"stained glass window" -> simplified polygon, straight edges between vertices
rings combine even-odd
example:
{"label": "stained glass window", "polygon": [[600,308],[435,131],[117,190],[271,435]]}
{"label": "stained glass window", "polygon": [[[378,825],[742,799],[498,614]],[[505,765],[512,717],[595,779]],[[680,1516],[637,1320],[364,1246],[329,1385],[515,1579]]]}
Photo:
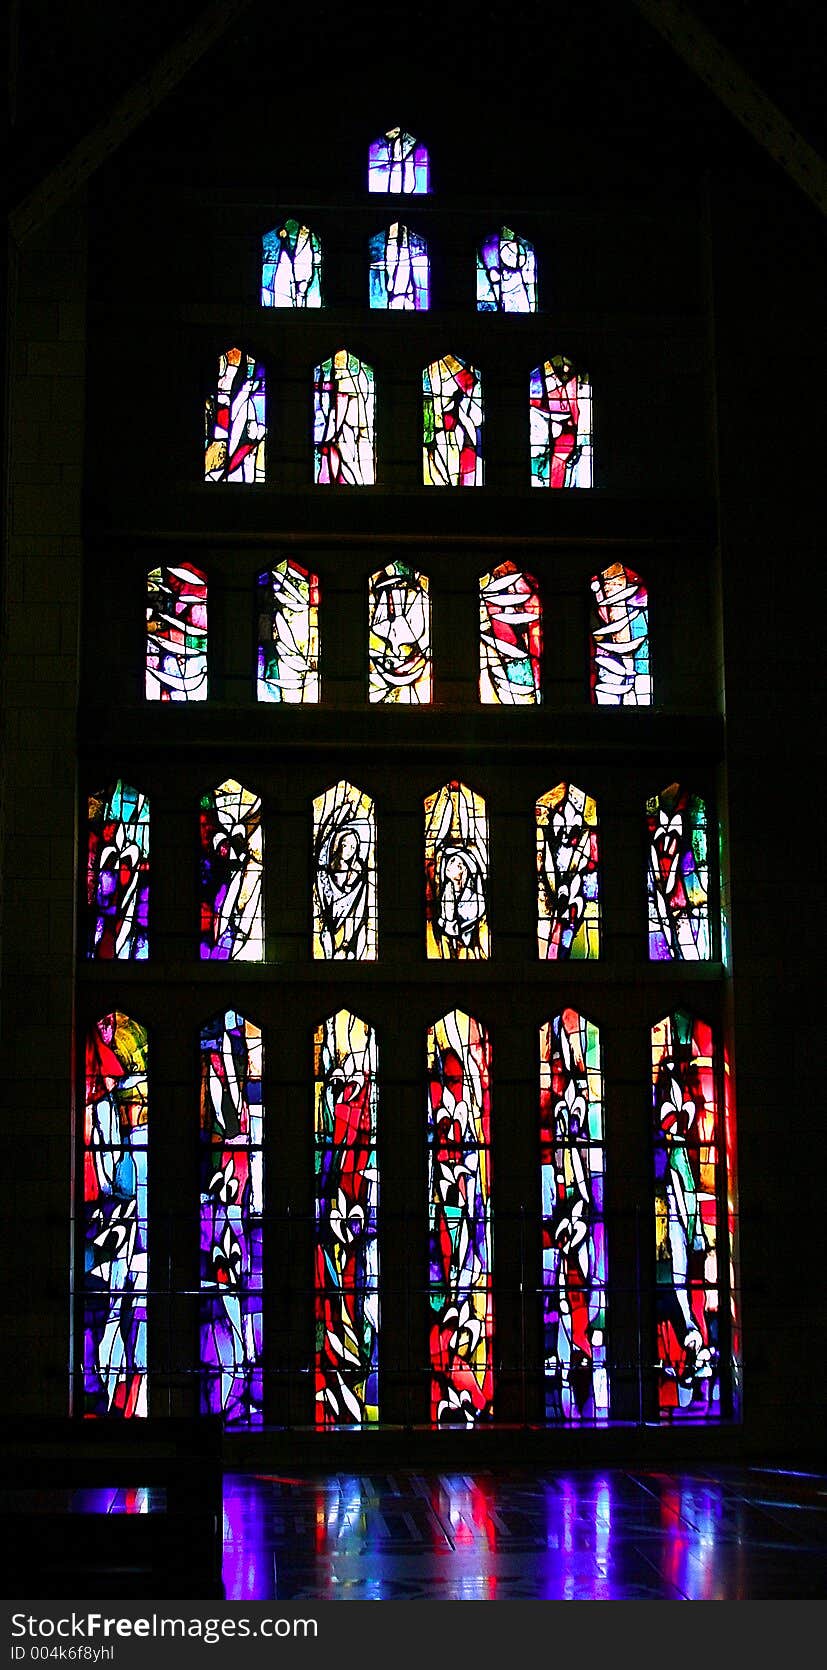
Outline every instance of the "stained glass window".
{"label": "stained glass window", "polygon": [[429,580],[403,561],[395,561],[369,578],[369,698],[371,702],[387,702],[399,704],[423,704],[431,701],[431,644]]}
{"label": "stained glass window", "polygon": [[377,1157],[377,1053],[374,1029],[343,1008],[318,1027],[315,1036],[315,1154],[316,1424],[322,1426],[361,1425],[378,1421],[379,1256],[377,1235],[379,1184]]}
{"label": "stained glass window", "polygon": [[248,1427],[261,1424],[263,1417],[263,1248],[264,1179],[263,1174],[264,1112],[262,1098],[262,1037],[259,1027],[230,1009],[207,1023],[201,1031],[200,1151],[201,1173],[200,1250],[200,1323],[201,1413],[223,1415],[226,1424]]}
{"label": "stained glass window", "polygon": [[161,566],[150,571],[147,578],[147,633],[145,690],[146,700],[194,702],[207,700],[207,581],[205,573],[188,564]]}
{"label": "stained glass window", "polygon": [[395,221],[386,231],[377,233],[370,240],[370,274],[369,297],[371,309],[404,310],[427,310],[429,306],[429,261],[425,240],[405,226]]}
{"label": "stained glass window", "polygon": [[431,1424],[469,1427],[492,1415],[494,1389],[492,1260],[490,1046],[487,1032],[476,1019],[456,1009],[429,1028],[427,1040],[430,1263]]}
{"label": "stained glass window", "polygon": [[647,801],[647,824],[649,839],[648,886],[649,960],[708,960],[711,956],[708,892],[709,881],[706,807],[703,800],[674,783]]}
{"label": "stained glass window", "polygon": [[319,582],[317,576],[292,560],[284,560],[273,569],[263,571],[257,578],[258,638],[256,692],[258,701],[269,703],[317,703],[319,699]]}
{"label": "stained glass window", "polygon": [[202,796],[200,810],[201,858],[201,906],[200,959],[262,961],[264,956],[263,887],[263,838],[260,797],[232,778]]}
{"label": "stained glass window", "polygon": [[483,422],[481,376],[475,369],[451,354],[428,365],[423,374],[424,418],[423,477],[425,485],[470,486],[483,484],[482,426]]}
{"label": "stained glass window", "polygon": [[537,283],[535,250],[531,243],[519,237],[508,227],[504,227],[481,244],[477,254],[477,311],[531,313],[537,311]]}
{"label": "stained glass window", "polygon": [[217,390],[207,398],[205,413],[205,480],[212,482],[247,483],[265,481],[266,402],[264,366],[255,358],[235,346],[220,355]]}
{"label": "stained glass window", "polygon": [[538,951],[541,959],[592,960],[600,955],[600,897],[597,808],[595,800],[574,784],[561,782],[536,802],[538,897]]}
{"label": "stained glass window", "polygon": [[542,1244],[545,1411],[548,1422],[573,1424],[606,1421],[609,1411],[606,1324],[607,1257],[604,1216],[604,1148],[603,1093],[600,1038],[597,1026],[570,1008],[540,1028],[540,1089]]}
{"label": "stained glass window", "polygon": [[83,1350],[84,1412],[88,1415],[147,1416],[147,1302],[148,1280],[147,1223],[147,1034],[144,1026],[117,1010],[100,1019],[87,1035],[84,1143],[84,1211]]}
{"label": "stained glass window", "polygon": [[322,256],[320,241],[315,233],[295,219],[287,219],[280,227],[264,234],[262,244],[261,304],[265,307],[288,308],[318,308],[322,306],[321,280]]}
{"label": "stained glass window", "polygon": [[718,1326],[720,1305],[717,1222],[720,1186],[716,1048],[710,1026],[680,1010],[657,1023],[652,1030],[652,1062],[654,1109],[654,1201],[655,1217],[658,1386],[661,1417],[704,1417],[720,1413]]}
{"label": "stained glass window", "polygon": [[518,570],[513,562],[506,562],[480,578],[480,699],[483,704],[534,705],[541,701],[542,610],[537,582],[530,576]]}
{"label": "stained glass window", "polygon": [[648,629],[648,595],[645,585],[637,574],[620,563],[613,563],[590,581],[593,600],[590,642],[590,681],[592,702],[597,705],[648,706],[652,700]]}
{"label": "stained glass window", "polygon": [[421,142],[398,127],[393,127],[369,146],[368,191],[374,193],[426,195],[430,188],[428,151]]}
{"label": "stained glass window", "polygon": [[374,375],[372,368],[343,348],[316,367],[314,373],[314,423],[315,479],[317,483],[339,485],[373,485],[376,476]]}
{"label": "stained glass window", "polygon": [[428,959],[475,960],[486,959],[491,952],[487,910],[488,869],[488,823],[484,799],[458,781],[451,781],[425,800],[426,947]]}
{"label": "stained glass window", "polygon": [[145,960],[148,955],[150,809],[148,796],[118,779],[113,788],[88,796],[88,815],[87,902],[89,907],[87,956],[92,959]]}
{"label": "stained glass window", "polygon": [[591,488],[593,484],[593,409],[591,384],[586,373],[577,371],[568,358],[558,354],[533,370],[530,376],[530,430],[531,484],[535,487],[560,488]]}
{"label": "stained glass window", "polygon": [[377,957],[377,904],[375,819],[373,799],[343,779],[314,801],[314,910],[313,953],[314,959],[374,961]]}

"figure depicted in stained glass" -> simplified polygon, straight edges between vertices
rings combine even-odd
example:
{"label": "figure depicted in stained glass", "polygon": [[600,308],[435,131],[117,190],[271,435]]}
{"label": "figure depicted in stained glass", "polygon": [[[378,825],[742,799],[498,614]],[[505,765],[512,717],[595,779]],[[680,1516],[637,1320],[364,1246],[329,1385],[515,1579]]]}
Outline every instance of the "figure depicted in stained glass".
{"label": "figure depicted in stained glass", "polygon": [[112,789],[88,797],[87,901],[89,906],[87,955],[91,959],[145,960],[148,955],[149,854],[150,823],[149,800],[142,792],[118,779]]}
{"label": "figure depicted in stained glass", "polygon": [[427,148],[413,136],[394,126],[369,146],[368,190],[372,193],[405,194],[421,195],[429,192],[429,158]]}
{"label": "figure depicted in stained glass", "polygon": [[376,234],[370,240],[370,277],[369,296],[371,309],[404,310],[427,310],[429,306],[429,261],[425,240],[402,224],[394,221],[387,230]]}
{"label": "figure depicted in stained glass", "polygon": [[202,796],[200,811],[201,857],[201,910],[200,959],[262,961],[264,956],[263,887],[263,838],[260,797],[232,778]]}
{"label": "figure depicted in stained glass", "polygon": [[148,1280],[147,1221],[147,1034],[143,1026],[118,1010],[102,1018],[91,1028],[86,1041],[86,1086],[83,1164],[84,1172],[83,1384],[86,1415],[147,1416],[147,1302]]}
{"label": "figure depicted in stained glass", "polygon": [[680,1011],[658,1022],[652,1030],[652,1067],[653,1071],[658,1397],[663,1418],[707,1416],[720,1413],[718,1323],[720,1303],[717,1236],[718,1194],[720,1185],[715,1046],[710,1026]]}
{"label": "figure depicted in stained glass", "polygon": [[490,939],[487,915],[488,859],[488,823],[484,799],[456,780],[425,799],[426,948],[429,959],[470,960],[486,959],[490,953]]}
{"label": "figure depicted in stained glass", "polygon": [[317,576],[292,560],[284,560],[273,569],[263,571],[257,578],[258,639],[256,693],[258,702],[277,703],[317,703],[319,699],[319,582]]}
{"label": "figure depicted in stained glass", "polygon": [[261,1424],[263,1417],[263,1228],[264,1194],[263,1165],[262,1037],[259,1027],[230,1009],[204,1026],[201,1033],[200,1150],[201,1168],[200,1307],[201,1413],[222,1415],[227,1425],[250,1427]]}
{"label": "figure depicted in stained glass", "polygon": [[261,304],[265,307],[290,308],[318,308],[322,306],[321,278],[322,256],[320,241],[315,233],[295,219],[287,219],[280,227],[264,234],[262,242],[262,265]]}
{"label": "figure depicted in stained glass", "polygon": [[492,1415],[494,1385],[492,1263],[490,1049],[488,1034],[476,1019],[455,1009],[429,1029],[427,1042],[430,1233],[430,1313],[431,1420],[436,1426],[471,1426]]}
{"label": "figure depicted in stained glass", "polygon": [[590,633],[590,682],[592,702],[597,705],[649,706],[652,701],[648,627],[648,594],[644,584],[638,575],[618,562],[610,565],[590,581],[594,599]]}
{"label": "figure depicted in stained glass", "polygon": [[540,1030],[540,1090],[545,1408],[547,1421],[570,1424],[605,1421],[609,1411],[606,1330],[607,1263],[603,1201],[604,1161],[603,1097],[599,1029],[572,1009],[566,1009]]}
{"label": "figure depicted in stained glass", "polygon": [[483,484],[482,426],[483,420],[481,377],[475,369],[451,354],[428,365],[423,374],[424,422],[423,475],[425,485],[470,486]]}
{"label": "figure depicted in stained glass", "polygon": [[263,482],[265,477],[266,401],[264,366],[256,359],[235,346],[220,355],[217,391],[207,397],[205,416],[206,445],[205,456],[205,480],[212,482],[247,483]]}
{"label": "figure depicted in stained glass", "polygon": [[537,311],[537,284],[535,250],[532,244],[517,236],[509,227],[502,227],[500,231],[484,241],[477,252],[477,310],[489,312],[531,313]]}
{"label": "figure depicted in stained glass", "polygon": [[343,348],[314,369],[314,423],[315,481],[322,484],[345,485],[373,485],[376,479],[374,374],[372,368]]}
{"label": "figure depicted in stained glass", "polygon": [[379,1179],[376,1151],[377,1127],[377,1053],[374,1029],[344,1008],[318,1027],[315,1036],[315,1223],[316,1356],[315,1365],[316,1425],[362,1425],[378,1421],[379,1256],[377,1235]]}
{"label": "figure depicted in stained glass", "polygon": [[709,880],[706,809],[703,799],[686,791],[678,784],[672,784],[647,802],[647,824],[649,839],[648,887],[649,960],[708,960],[711,956],[710,925],[708,901]]}
{"label": "figure depicted in stained glass", "polygon": [[431,648],[429,580],[403,561],[395,561],[369,579],[369,701],[402,704],[423,704],[431,701]]}
{"label": "figure depicted in stained glass", "polygon": [[536,802],[538,897],[538,950],[540,958],[550,960],[569,958],[578,960],[598,958],[600,948],[600,907],[597,812],[595,800],[576,785],[562,782]]}
{"label": "figure depicted in stained glass", "polygon": [[530,576],[518,570],[514,563],[506,562],[480,578],[480,699],[483,704],[534,705],[541,701],[542,610],[537,582]]}
{"label": "figure depicted in stained glass", "polygon": [[374,961],[377,953],[376,846],[374,804],[370,796],[343,780],[314,800],[314,917],[313,954],[315,959]]}
{"label": "figure depicted in stained glass", "polygon": [[192,702],[207,700],[207,581],[205,573],[185,563],[174,567],[165,566],[152,569],[147,576],[147,635],[145,693],[147,700]]}
{"label": "figure depicted in stained glass", "polygon": [[593,484],[593,406],[590,380],[585,372],[578,372],[566,356],[556,355],[533,370],[530,376],[530,442],[532,486],[551,488],[591,488]]}

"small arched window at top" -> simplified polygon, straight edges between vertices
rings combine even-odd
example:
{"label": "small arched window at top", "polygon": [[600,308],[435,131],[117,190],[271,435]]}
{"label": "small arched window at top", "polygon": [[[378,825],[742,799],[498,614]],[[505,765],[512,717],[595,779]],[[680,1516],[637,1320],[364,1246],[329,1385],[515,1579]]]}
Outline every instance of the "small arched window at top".
{"label": "small arched window at top", "polygon": [[399,127],[392,127],[369,146],[368,192],[407,195],[424,195],[430,191],[430,168],[428,151],[423,143]]}

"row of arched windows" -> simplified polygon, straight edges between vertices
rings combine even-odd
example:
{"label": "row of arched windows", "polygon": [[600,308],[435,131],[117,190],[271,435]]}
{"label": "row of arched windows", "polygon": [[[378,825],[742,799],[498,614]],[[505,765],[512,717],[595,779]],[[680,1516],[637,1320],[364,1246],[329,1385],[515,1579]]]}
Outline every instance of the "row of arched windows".
{"label": "row of arched windows", "polygon": [[[320,702],[320,587],[318,575],[289,558],[256,576],[257,633],[255,691],[258,702],[312,704]],[[429,577],[403,561],[394,561],[368,578],[368,702],[425,705],[432,700],[431,594]],[[479,698],[484,705],[537,705],[542,698],[543,607],[538,581],[509,560],[479,578]],[[205,701],[208,694],[208,586],[205,572],[187,563],[150,569],[147,579],[146,699],[152,701]],[[615,561],[590,580],[589,689],[592,703],[601,706],[649,706],[652,700],[648,623],[648,591],[638,573]]]}
{"label": "row of arched windows", "polygon": [[[607,1146],[603,1056],[598,1026],[566,1007],[540,1029],[537,1080],[537,1182],[528,1209],[537,1231],[530,1257],[542,1309],[545,1410],[549,1423],[605,1423],[611,1411],[611,1292],[604,1194]],[[719,1332],[733,1228],[725,1191],[731,1168],[726,1122],[719,1117],[719,1067],[713,1031],[705,1021],[678,1010],[652,1027],[650,1248],[657,1295],[655,1357],[660,1411],[696,1419],[720,1414]],[[496,1411],[494,1281],[496,1180],[492,1174],[492,1124],[496,1117],[491,1038],[480,1021],[455,1008],[429,1027],[424,1051],[422,1143],[427,1150],[428,1194],[421,1211],[422,1266],[427,1264],[428,1334],[421,1352],[429,1366],[431,1424],[473,1426]],[[382,1149],[378,1044],[375,1028],[344,1008],[320,1023],[314,1034],[315,1227],[312,1286],[315,1306],[315,1418],[318,1426],[363,1425],[380,1420],[382,1360],[380,1242]],[[84,1141],[83,1383],[86,1414],[144,1415],[151,1410],[146,1337],[153,1262],[151,1203],[155,1109],[151,1109],[148,1031],[136,1020],[117,1010],[100,1018],[87,1035]],[[262,1031],[232,1008],[213,1017],[200,1031],[200,1118],[193,1086],[193,1117],[200,1125],[200,1408],[242,1428],[263,1422],[266,1139]],[[194,1185],[192,1202],[193,1238],[198,1237]]]}
{"label": "row of arched windows", "polygon": [[[436,960],[486,960],[492,955],[489,913],[489,825],[484,797],[453,779],[424,799],[424,885],[426,958]],[[263,882],[264,836],[260,796],[233,778],[200,797],[200,957],[204,960],[262,962],[265,958]],[[313,958],[374,962],[379,956],[376,817],[372,798],[343,779],[313,800]],[[542,960],[593,960],[600,955],[601,923],[600,844],[596,801],[575,784],[562,781],[536,801],[537,953]],[[88,926],[87,955],[92,960],[146,960],[149,955],[150,804],[140,790],[119,780],[111,790],[90,796],[87,880]],[[707,817],[704,800],[675,782],[646,802],[649,959],[702,961],[711,959]]]}
{"label": "row of arched windows", "polygon": [[[314,368],[312,390],[313,478],[316,484],[369,487],[377,483],[376,388],[373,367],[343,347]],[[528,394],[530,432],[528,478],[533,488],[591,488],[593,475],[592,391],[590,381],[565,355],[557,353],[530,372]],[[422,375],[422,477],[424,485],[456,487],[484,485],[482,373],[472,364],[450,353],[426,366]],[[266,369],[260,358],[236,346],[220,354],[216,390],[208,395],[205,408],[205,481],[215,483],[265,483],[266,477],[267,406]]]}

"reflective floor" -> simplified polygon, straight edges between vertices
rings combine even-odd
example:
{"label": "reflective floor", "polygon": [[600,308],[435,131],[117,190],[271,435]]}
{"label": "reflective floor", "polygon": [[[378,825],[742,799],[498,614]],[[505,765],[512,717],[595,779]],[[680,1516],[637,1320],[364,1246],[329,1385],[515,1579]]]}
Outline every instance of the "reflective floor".
{"label": "reflective floor", "polygon": [[229,1474],[225,1476],[224,1573],[227,1600],[428,1600],[698,1599],[702,1600],[827,1599],[827,1475],[756,1467],[717,1467],[672,1473],[620,1468],[566,1470],[506,1468],[465,1473],[403,1470],[369,1474]]}

